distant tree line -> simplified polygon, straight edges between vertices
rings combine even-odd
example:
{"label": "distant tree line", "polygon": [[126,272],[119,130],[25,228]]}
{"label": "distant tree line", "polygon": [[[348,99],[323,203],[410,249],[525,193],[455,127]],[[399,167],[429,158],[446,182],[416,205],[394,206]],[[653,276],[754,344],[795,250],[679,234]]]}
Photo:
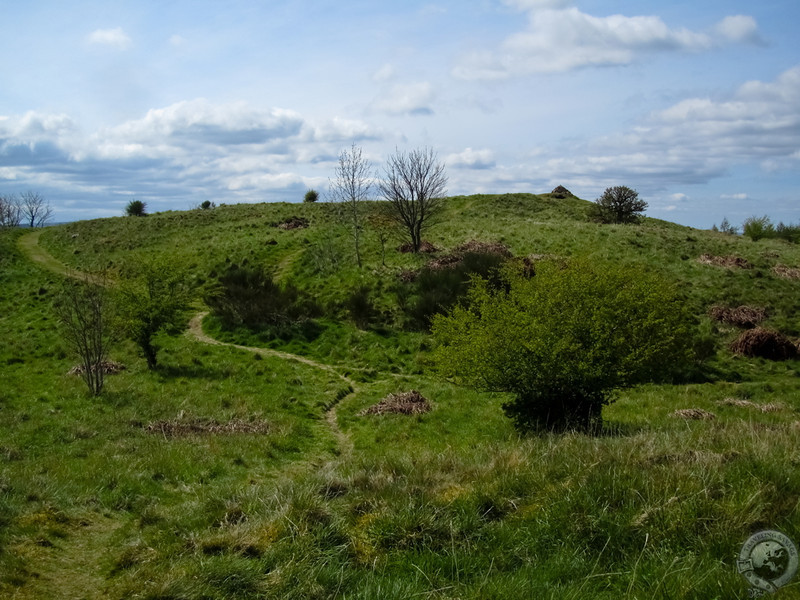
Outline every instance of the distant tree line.
{"label": "distant tree line", "polygon": [[[776,226],[767,215],[759,217],[753,216],[748,218],[743,222],[742,229],[742,234],[753,241],[757,241],[761,239],[782,239],[791,243],[800,243],[800,224],[786,224],[779,222]],[[730,224],[727,218],[723,219],[718,227],[715,223],[710,230],[732,235],[738,234],[739,228]]]}

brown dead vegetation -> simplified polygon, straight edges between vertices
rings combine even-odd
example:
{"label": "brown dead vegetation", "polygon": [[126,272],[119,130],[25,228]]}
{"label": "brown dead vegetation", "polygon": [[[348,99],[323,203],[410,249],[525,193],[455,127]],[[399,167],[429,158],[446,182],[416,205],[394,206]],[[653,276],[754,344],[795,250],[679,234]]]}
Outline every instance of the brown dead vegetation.
{"label": "brown dead vegetation", "polygon": [[750,269],[753,265],[743,258],[731,255],[729,256],[716,256],[709,254],[702,254],[698,259],[699,263],[728,268],[735,268]]}
{"label": "brown dead vegetation", "polygon": [[306,228],[309,226],[309,222],[307,218],[293,216],[277,224],[276,227],[283,230],[290,230]]}
{"label": "brown dead vegetation", "polygon": [[365,409],[358,413],[359,416],[387,414],[399,414],[410,415],[426,413],[431,410],[431,405],[429,401],[416,390],[407,392],[390,394],[384,398],[378,403]]}
{"label": "brown dead vegetation", "polygon": [[800,279],[800,268],[794,268],[779,264],[772,268],[772,271],[781,277],[791,279]]}
{"label": "brown dead vegetation", "polygon": [[732,406],[757,410],[763,413],[771,413],[783,410],[784,406],[778,403],[758,404],[747,400],[734,398],[725,398],[717,403],[723,406]]}
{"label": "brown dead vegetation", "polygon": [[[126,365],[112,361],[103,361],[100,365],[104,374],[117,374],[126,369]],[[82,375],[85,370],[84,365],[77,365],[68,371],[68,375]]]}
{"label": "brown dead vegetation", "polygon": [[222,423],[212,419],[192,418],[186,418],[181,415],[177,419],[152,422],[145,426],[144,430],[148,433],[162,435],[168,438],[184,437],[195,435],[220,434],[265,434],[270,432],[270,425],[264,420],[251,420],[235,419]]}
{"label": "brown dead vegetation", "polygon": [[742,333],[730,346],[731,351],[737,354],[753,358],[758,357],[773,360],[785,360],[795,358],[798,354],[798,349],[795,343],[777,331],[757,327]]}
{"label": "brown dead vegetation", "polygon": [[709,316],[714,320],[739,327],[747,328],[751,328],[755,327],[765,319],[767,315],[767,311],[764,307],[760,307],[744,305],[734,308],[716,305],[709,308]]}
{"label": "brown dead vegetation", "polygon": [[573,195],[568,189],[561,185],[560,185],[552,190],[551,195],[556,198],[562,199],[573,196]]}
{"label": "brown dead vegetation", "polygon": [[712,420],[716,419],[716,415],[703,409],[695,408],[688,408],[686,409],[679,409],[670,414],[671,417],[679,418],[687,420]]}

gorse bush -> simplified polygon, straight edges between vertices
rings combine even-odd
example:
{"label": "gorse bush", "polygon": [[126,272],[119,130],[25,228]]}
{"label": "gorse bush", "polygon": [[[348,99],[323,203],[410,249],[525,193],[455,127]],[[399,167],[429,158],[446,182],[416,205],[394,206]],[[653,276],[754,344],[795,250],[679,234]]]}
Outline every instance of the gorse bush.
{"label": "gorse bush", "polygon": [[472,276],[491,277],[505,261],[505,257],[493,253],[467,252],[460,256],[457,263],[439,268],[428,266],[421,270],[413,283],[413,294],[405,309],[408,328],[419,330],[429,329],[433,315],[445,312],[466,296]]}
{"label": "gorse bush", "polygon": [[503,286],[494,287],[485,279],[475,280],[468,293],[466,306],[457,306],[447,315],[434,316],[432,330],[436,341],[435,362],[440,373],[468,385],[487,390],[513,393],[514,398],[503,407],[520,429],[593,429],[600,425],[602,407],[612,401],[614,391],[641,382],[668,377],[675,368],[688,363],[690,356],[686,312],[672,287],[644,269],[576,261],[566,264],[552,261],[537,264],[535,275],[529,278],[508,268],[503,272]]}
{"label": "gorse bush", "polygon": [[281,285],[275,282],[271,274],[263,268],[244,265],[231,267],[205,290],[204,301],[227,328],[243,325],[250,328],[270,327],[279,329],[315,315],[319,312],[313,303],[302,298],[298,289],[290,284]]}

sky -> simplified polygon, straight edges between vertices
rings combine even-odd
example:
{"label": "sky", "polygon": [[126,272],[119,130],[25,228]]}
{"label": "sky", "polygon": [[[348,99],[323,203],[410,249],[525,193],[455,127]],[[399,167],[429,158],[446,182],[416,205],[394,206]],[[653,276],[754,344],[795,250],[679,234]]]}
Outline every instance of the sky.
{"label": "sky", "polygon": [[787,223],[800,223],[800,5],[796,0],[676,0],[657,2],[646,0],[446,0],[390,2],[367,1],[145,0],[0,0],[0,195],[37,190],[52,204],[55,222],[121,215],[130,199],[146,201],[149,211],[188,210],[208,199],[216,203],[301,201],[307,189],[327,191],[340,152],[356,143],[380,175],[390,154],[427,147],[446,165],[449,195],[520,192],[545,193],[562,184],[582,199],[595,200],[608,186],[627,185],[649,204],[647,215],[703,229],[726,218],[735,225],[756,214]]}

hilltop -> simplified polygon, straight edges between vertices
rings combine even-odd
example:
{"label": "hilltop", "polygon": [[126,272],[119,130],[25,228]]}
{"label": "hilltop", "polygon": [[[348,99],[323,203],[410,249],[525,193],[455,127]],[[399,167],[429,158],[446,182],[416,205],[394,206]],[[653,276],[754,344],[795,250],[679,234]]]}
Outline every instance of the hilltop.
{"label": "hilltop", "polygon": [[[443,216],[425,237],[438,252],[421,255],[398,252],[402,239],[390,238],[384,258],[378,237],[364,230],[364,269],[356,268],[348,230],[338,219],[336,206],[325,203],[240,205],[77,222],[36,231],[0,231],[0,333],[6,341],[0,353],[3,381],[0,392],[0,595],[16,598],[407,598],[412,596],[446,598],[745,598],[747,585],[734,561],[744,541],[758,529],[777,529],[800,543],[800,476],[796,468],[800,362],[738,357],[728,347],[741,330],[709,312],[714,307],[758,306],[765,314],[762,326],[799,338],[800,281],[785,275],[800,266],[800,247],[778,240],[752,240],[647,218],[639,225],[602,225],[588,221],[586,200],[532,193],[447,197]],[[678,286],[691,315],[699,365],[690,378],[674,384],[648,384],[626,391],[604,411],[605,434],[519,434],[500,410],[505,395],[462,389],[434,376],[427,365],[431,339],[414,311],[426,291],[414,283],[427,264],[472,241],[503,246],[512,256],[534,261],[546,256],[644,265]],[[151,373],[130,342],[116,342],[111,357],[125,367],[95,400],[69,371],[75,362],[60,338],[51,307],[65,274],[104,268],[123,279],[131,266],[158,256],[186,270],[196,289],[196,306],[185,315],[185,334],[159,337],[161,365]],[[226,323],[205,313],[204,290],[233,268],[264,270],[317,305],[310,323],[278,334]],[[391,414],[393,402],[411,414]]]}

